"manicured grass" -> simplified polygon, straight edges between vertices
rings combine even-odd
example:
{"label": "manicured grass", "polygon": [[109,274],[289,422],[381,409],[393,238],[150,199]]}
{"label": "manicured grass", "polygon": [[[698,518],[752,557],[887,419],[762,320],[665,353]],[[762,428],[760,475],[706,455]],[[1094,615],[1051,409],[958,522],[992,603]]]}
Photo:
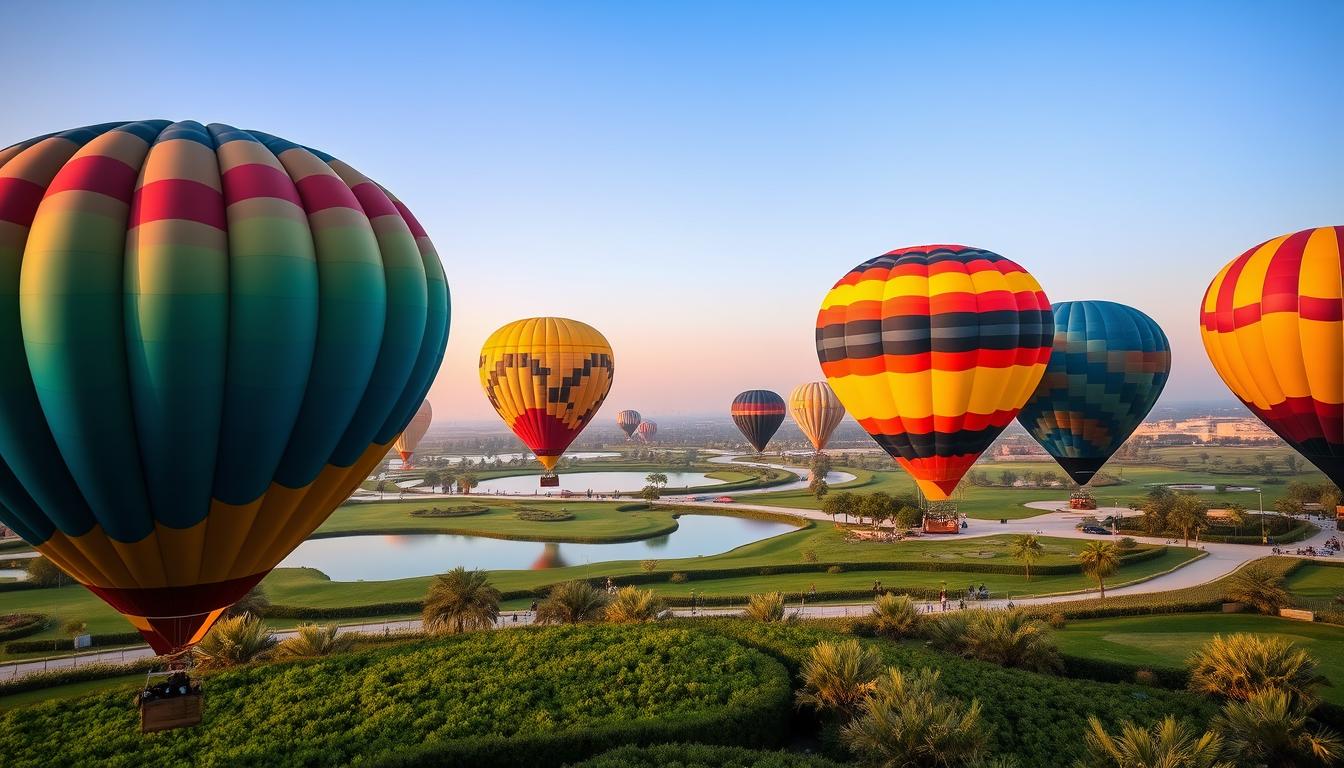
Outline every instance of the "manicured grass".
{"label": "manicured grass", "polygon": [[1334,566],[1306,562],[1286,578],[1285,586],[1296,596],[1313,601],[1333,600],[1337,595],[1344,594],[1344,567]]}
{"label": "manicured grass", "polygon": [[0,710],[8,709],[42,702],[67,700],[90,693],[123,688],[127,696],[127,702],[131,701],[133,693],[144,685],[146,677],[143,673],[73,683],[0,696]]}
{"label": "manicured grass", "polygon": [[[592,542],[637,540],[665,534],[677,528],[671,512],[664,510],[617,512],[615,508],[621,502],[598,502],[583,500],[543,500],[535,499],[505,500],[465,497],[461,499],[427,499],[349,504],[339,507],[317,531],[315,537],[356,534],[429,533],[467,533],[505,538],[537,540],[573,540],[576,536]],[[491,509],[485,514],[462,518],[414,517],[409,512],[424,508],[448,508],[466,505],[485,505]],[[518,520],[518,507],[564,510],[575,514],[575,519],[561,524]]]}
{"label": "manicured grass", "polygon": [[1285,637],[1310,652],[1320,664],[1321,671],[1334,685],[1321,688],[1323,699],[1344,705],[1344,628],[1252,614],[1176,614],[1169,615],[1115,618],[1074,621],[1056,634],[1061,651],[1068,654],[1154,667],[1182,668],[1191,654],[1216,634],[1250,633],[1262,636],[1273,635]]}

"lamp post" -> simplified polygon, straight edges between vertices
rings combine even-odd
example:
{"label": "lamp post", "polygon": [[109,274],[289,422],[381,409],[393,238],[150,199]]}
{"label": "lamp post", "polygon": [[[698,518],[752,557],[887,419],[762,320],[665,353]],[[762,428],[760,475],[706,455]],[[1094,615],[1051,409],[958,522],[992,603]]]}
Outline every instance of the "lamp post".
{"label": "lamp post", "polygon": [[1265,522],[1263,506],[1263,488],[1257,488],[1257,492],[1259,500],[1258,504],[1259,510],[1259,514],[1261,525],[1262,541],[1262,545],[1267,544],[1267,537],[1265,529]]}

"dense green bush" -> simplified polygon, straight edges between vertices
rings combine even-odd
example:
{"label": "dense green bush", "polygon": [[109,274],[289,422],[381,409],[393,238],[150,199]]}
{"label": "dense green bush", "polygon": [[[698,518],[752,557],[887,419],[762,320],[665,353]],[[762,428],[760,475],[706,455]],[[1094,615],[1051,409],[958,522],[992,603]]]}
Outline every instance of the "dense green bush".
{"label": "dense green bush", "polygon": [[569,521],[575,519],[574,513],[564,510],[552,510],[527,507],[518,508],[516,516],[519,520],[538,522],[556,522]]}
{"label": "dense green bush", "polygon": [[12,613],[0,615],[0,641],[16,639],[31,635],[43,630],[50,624],[50,619],[47,615],[32,613]]}
{"label": "dense green bush", "polygon": [[410,515],[418,517],[439,518],[467,517],[485,514],[490,511],[489,507],[482,505],[464,505],[444,508],[436,507],[424,509],[411,510]]}
{"label": "dense green bush", "polygon": [[0,582],[0,593],[14,591],[20,591],[44,588],[44,585],[39,584],[29,581],[11,581],[9,582]]}
{"label": "dense green bush", "polygon": [[796,753],[752,750],[739,747],[712,746],[701,744],[666,744],[650,747],[623,747],[575,765],[570,768],[659,768],[663,766],[675,766],[679,768],[842,768],[840,764],[822,757]]}
{"label": "dense green bush", "polygon": [[33,673],[0,681],[0,695],[15,694],[57,686],[143,673],[150,669],[162,666],[162,661],[156,658],[147,658],[123,664],[93,663],[79,666]]}
{"label": "dense green bush", "polygon": [[122,691],[24,707],[0,714],[0,750],[7,768],[54,765],[134,766],[180,764],[205,766],[394,764],[398,765],[555,766],[628,743],[654,743],[707,737],[769,747],[783,734],[790,709],[789,678],[779,663],[724,636],[683,628],[631,625],[484,632],[387,646],[315,660],[254,665],[211,675],[205,684],[207,702],[204,727],[175,731],[147,739],[138,734],[135,706]]}
{"label": "dense green bush", "polygon": [[618,505],[614,508],[619,512],[628,512],[649,510],[653,508],[652,504],[645,502],[641,502],[637,503],[627,503]]}

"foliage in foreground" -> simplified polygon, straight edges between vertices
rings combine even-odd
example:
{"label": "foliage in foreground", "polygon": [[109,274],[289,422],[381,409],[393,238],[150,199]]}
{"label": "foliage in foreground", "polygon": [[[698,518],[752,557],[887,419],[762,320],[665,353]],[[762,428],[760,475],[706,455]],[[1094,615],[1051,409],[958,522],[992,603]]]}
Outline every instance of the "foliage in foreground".
{"label": "foliage in foreground", "polygon": [[1056,672],[1062,667],[1061,657],[1050,630],[1043,621],[1021,610],[1008,611],[967,610],[942,615],[928,623],[926,631],[931,644],[944,651],[1008,667],[1013,667],[1040,672]]}
{"label": "foliage in foreground", "polygon": [[290,659],[313,658],[348,652],[353,648],[355,639],[351,633],[339,634],[339,627],[335,625],[320,626],[313,624],[305,624],[296,628],[294,635],[280,642],[275,651],[275,658],[280,659]]}
{"label": "foliage in foreground", "polygon": [[384,765],[557,765],[632,741],[683,740],[705,735],[763,744],[784,729],[791,689],[785,669],[764,655],[716,634],[660,625],[525,629],[435,638],[308,661],[248,666],[213,674],[206,681],[207,706],[205,727],[169,732],[147,740],[138,733],[135,708],[124,693],[97,694],[72,701],[45,703],[0,713],[0,750],[7,768],[56,765],[142,766],[153,765],[345,765],[355,762]]}
{"label": "foliage in foreground", "polygon": [[259,619],[248,613],[218,621],[205,637],[192,651],[198,669],[205,671],[234,667],[266,658],[275,647],[277,641],[270,629]]}
{"label": "foliage in foreground", "polygon": [[785,601],[782,592],[771,592],[751,596],[743,613],[744,618],[755,621],[765,623],[781,622],[785,620]]}
{"label": "foliage in foreground", "polygon": [[1265,567],[1253,564],[1239,570],[1230,577],[1226,594],[1230,601],[1243,603],[1253,608],[1260,613],[1270,615],[1277,614],[1279,610],[1291,604],[1291,596],[1285,587],[1283,576]]}
{"label": "foliage in foreground", "polygon": [[1252,765],[1265,765],[1282,768],[1337,765],[1344,760],[1344,742],[1331,730],[1311,723],[1303,706],[1294,704],[1289,694],[1276,690],[1266,690],[1253,694],[1248,700],[1228,702],[1215,724],[1224,737],[1229,753]]}
{"label": "foliage in foreground", "polygon": [[586,581],[575,580],[562,583],[552,587],[546,598],[539,603],[534,621],[539,624],[573,624],[596,621],[602,618],[610,598],[605,592],[594,587]]}
{"label": "foliage in foreground", "polygon": [[866,700],[858,717],[842,729],[842,741],[866,765],[917,768],[954,768],[971,765],[984,755],[988,734],[981,720],[981,704],[975,699],[967,705],[941,692],[938,672],[925,667],[910,675],[897,668],[889,668],[877,681],[871,696]]}
{"label": "foliage in foreground", "polygon": [[666,609],[666,605],[650,590],[641,590],[633,586],[627,586],[619,589],[605,609],[605,617],[607,621],[615,623],[634,623],[655,621]]}
{"label": "foliage in foreground", "polygon": [[922,618],[913,600],[908,595],[894,595],[886,592],[878,598],[872,611],[872,617],[875,631],[880,635],[893,639],[898,639],[915,636],[922,627]]}
{"label": "foliage in foreground", "polygon": [[822,712],[832,712],[846,719],[855,715],[869,696],[882,669],[882,659],[875,649],[862,647],[858,641],[852,639],[839,642],[822,641],[812,648],[802,666],[800,674],[803,685],[795,697],[799,705],[811,707]]}
{"label": "foliage in foreground", "polygon": [[1123,723],[1118,735],[1111,735],[1096,717],[1089,718],[1088,729],[1084,738],[1086,753],[1074,763],[1075,768],[1234,768],[1234,763],[1223,760],[1224,746],[1221,736],[1213,732],[1199,733],[1169,714],[1150,728],[1143,728],[1127,721]]}
{"label": "foliage in foreground", "polygon": [[501,593],[489,583],[486,573],[478,570],[468,571],[460,565],[445,574],[437,576],[431,584],[422,612],[422,621],[426,631],[434,633],[455,633],[490,628],[498,618]]}
{"label": "foliage in foreground", "polygon": [[739,747],[717,746],[698,744],[665,744],[651,747],[623,747],[575,765],[571,768],[663,768],[669,766],[680,768],[841,768],[841,764],[822,757],[794,753],[751,750]]}
{"label": "foliage in foreground", "polygon": [[1287,694],[1294,703],[1313,705],[1317,700],[1315,689],[1325,681],[1319,672],[1317,663],[1311,655],[1285,638],[1277,636],[1262,637],[1249,634],[1240,633],[1227,636],[1216,635],[1191,656],[1190,689],[1203,694],[1244,701],[1260,691],[1279,690]]}

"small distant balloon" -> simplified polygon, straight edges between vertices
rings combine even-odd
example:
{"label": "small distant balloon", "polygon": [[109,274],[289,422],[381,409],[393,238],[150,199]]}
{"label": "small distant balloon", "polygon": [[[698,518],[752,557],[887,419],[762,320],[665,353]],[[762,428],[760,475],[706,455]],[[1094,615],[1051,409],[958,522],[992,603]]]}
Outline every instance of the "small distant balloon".
{"label": "small distant balloon", "polygon": [[404,468],[410,468],[412,464],[414,453],[427,431],[432,422],[432,408],[428,401],[424,401],[408,425],[395,442],[393,447],[397,452],[402,462]]}
{"label": "small distant balloon", "polygon": [[737,395],[732,403],[730,413],[734,422],[747,440],[758,453],[763,451],[784,420],[786,409],[785,402],[777,393],[767,390],[748,390]]}
{"label": "small distant balloon", "polygon": [[845,414],[844,407],[826,381],[801,384],[790,393],[789,402],[790,414],[813,446],[815,451],[820,452],[824,449],[833,432],[843,419]]}
{"label": "small distant balloon", "polygon": [[641,421],[641,416],[639,412],[632,410],[623,410],[617,413],[617,422],[618,426],[625,434],[628,440],[632,437],[640,425]]}
{"label": "small distant balloon", "polygon": [[655,421],[649,420],[643,420],[639,425],[637,431],[640,439],[646,443],[652,442],[656,439],[658,432],[658,425]]}

